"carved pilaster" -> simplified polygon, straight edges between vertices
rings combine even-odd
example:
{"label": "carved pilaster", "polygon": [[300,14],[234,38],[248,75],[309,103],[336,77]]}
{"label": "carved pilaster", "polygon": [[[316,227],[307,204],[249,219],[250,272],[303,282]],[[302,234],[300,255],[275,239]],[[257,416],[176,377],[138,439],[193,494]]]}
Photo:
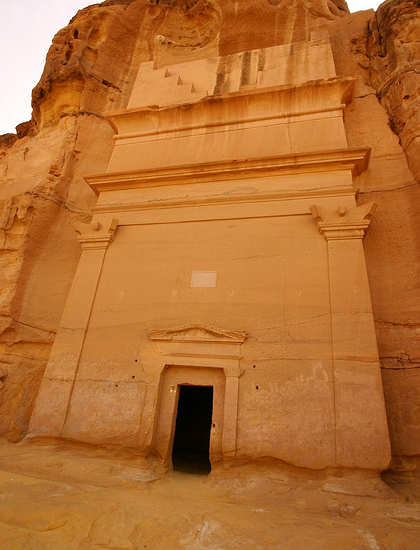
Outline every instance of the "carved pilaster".
{"label": "carved pilaster", "polygon": [[374,322],[362,240],[369,225],[376,205],[370,203],[358,207],[339,206],[332,209],[313,205],[310,209],[318,225],[319,231],[326,239],[328,270],[330,320],[331,334],[332,385],[334,396],[336,467],[354,467],[354,447],[356,442],[359,467],[367,467],[372,463],[378,463],[378,457],[382,459],[381,468],[387,468],[390,454],[387,423],[384,404]]}
{"label": "carved pilaster", "polygon": [[107,248],[112,241],[119,221],[111,218],[107,223],[88,224],[77,222],[73,224],[80,236],[79,239],[82,244],[82,253],[63,314],[33,413],[29,429],[31,434],[55,436],[65,435],[65,425],[87,330]]}
{"label": "carved pilaster", "polygon": [[237,432],[238,412],[239,390],[239,379],[244,370],[238,367],[236,368],[225,368],[224,370],[226,377],[224,415],[222,445],[222,453],[225,458],[231,459],[235,457],[237,445]]}

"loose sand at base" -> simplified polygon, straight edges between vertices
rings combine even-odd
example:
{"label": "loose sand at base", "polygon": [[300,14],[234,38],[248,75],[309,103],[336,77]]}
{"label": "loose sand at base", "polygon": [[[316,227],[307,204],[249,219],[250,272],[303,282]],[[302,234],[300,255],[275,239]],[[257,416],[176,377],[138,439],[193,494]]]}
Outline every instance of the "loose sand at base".
{"label": "loose sand at base", "polygon": [[157,460],[148,460],[126,452],[52,441],[12,443],[0,440],[0,550],[56,550],[63,549],[164,550],[168,549],[209,550],[420,550],[420,514],[418,477],[392,478],[397,494],[377,477],[365,472],[314,472],[293,468],[271,460],[214,468],[209,477],[165,471]]}

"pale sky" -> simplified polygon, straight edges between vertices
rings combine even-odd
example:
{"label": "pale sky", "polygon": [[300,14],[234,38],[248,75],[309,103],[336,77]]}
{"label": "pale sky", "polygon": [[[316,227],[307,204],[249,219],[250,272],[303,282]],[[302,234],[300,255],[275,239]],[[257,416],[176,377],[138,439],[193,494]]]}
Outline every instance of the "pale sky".
{"label": "pale sky", "polygon": [[[15,132],[15,125],[31,119],[31,92],[39,80],[45,63],[45,58],[52,41],[54,35],[69,22],[79,9],[95,3],[91,0],[1,0],[0,31],[0,134]],[[351,12],[373,8],[376,9],[382,0],[347,0]]]}

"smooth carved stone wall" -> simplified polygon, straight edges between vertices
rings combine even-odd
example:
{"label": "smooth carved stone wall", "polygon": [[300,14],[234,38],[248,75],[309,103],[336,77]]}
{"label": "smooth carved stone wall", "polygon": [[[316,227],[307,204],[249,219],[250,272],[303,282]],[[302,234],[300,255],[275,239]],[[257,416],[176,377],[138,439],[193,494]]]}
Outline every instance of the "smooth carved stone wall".
{"label": "smooth carved stone wall", "polygon": [[[138,214],[123,222],[107,252],[99,280],[97,274],[104,251],[87,249],[80,268],[82,280],[76,280],[52,355],[32,422],[31,431],[36,434],[59,435],[93,443],[116,443],[128,446],[161,450],[158,432],[151,442],[145,436],[152,434],[155,416],[161,414],[158,402],[162,369],[166,365],[186,366],[174,383],[197,383],[189,372],[190,367],[225,369],[231,360],[216,345],[197,342],[193,347],[180,343],[175,351],[148,340],[148,328],[188,324],[193,319],[197,324],[238,328],[248,332],[248,338],[236,356],[245,372],[239,380],[237,442],[238,456],[273,456],[301,466],[320,468],[328,466],[383,468],[387,466],[387,434],[372,319],[370,314],[364,322],[357,311],[367,307],[366,274],[360,267],[358,258],[363,258],[360,240],[335,243],[337,279],[328,280],[327,242],[317,231],[316,225],[308,211],[306,198],[294,217],[278,208],[266,220],[254,211],[252,219],[147,223],[142,224]],[[217,285],[213,288],[190,288],[190,277],[193,270],[217,270]],[[331,318],[330,284],[336,294],[333,311],[342,311],[341,300],[348,309],[348,292],[356,293],[355,309]],[[86,334],[83,341],[85,322],[81,317],[84,308],[88,308],[97,281],[95,297]],[[331,335],[332,325],[337,330],[333,361]],[[349,276],[350,289],[343,288],[343,271]],[[215,458],[224,453],[215,441]],[[350,338],[359,345],[348,350]],[[239,218],[237,203],[230,207]],[[147,404],[152,409],[148,417],[145,411]],[[261,215],[267,216],[266,208],[260,209]]]}
{"label": "smooth carved stone wall", "polygon": [[[99,194],[92,225],[81,230],[82,255],[29,427],[32,435],[60,436],[100,444],[115,443],[159,454],[170,462],[179,388],[182,384],[214,385],[214,411],[210,450],[212,463],[222,459],[271,456],[299,466],[385,469],[391,460],[373,317],[362,243],[375,205],[356,206],[352,172],[367,168],[368,149],[348,149],[343,124],[344,103],[350,101],[353,79],[336,78],[328,39],[298,45],[246,52],[229,58],[229,70],[223,74],[225,93],[218,92],[219,68],[226,65],[226,59],[204,60],[157,69],[142,64],[127,109],[108,115],[117,133],[107,172],[86,179]],[[246,81],[242,78],[247,61],[252,60]]]}

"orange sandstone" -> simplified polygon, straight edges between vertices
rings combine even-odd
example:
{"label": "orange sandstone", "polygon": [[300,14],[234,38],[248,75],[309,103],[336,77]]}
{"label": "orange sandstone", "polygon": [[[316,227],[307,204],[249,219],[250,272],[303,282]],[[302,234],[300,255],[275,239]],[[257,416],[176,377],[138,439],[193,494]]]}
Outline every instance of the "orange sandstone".
{"label": "orange sandstone", "polygon": [[392,451],[396,461],[415,461],[420,453],[418,350],[419,304],[417,227],[418,193],[415,55],[420,28],[416,3],[388,1],[378,10],[349,14],[343,2],[209,1],[108,1],[82,10],[54,40],[41,81],[33,93],[33,121],[20,128],[19,139],[4,139],[0,168],[3,182],[1,323],[2,432],[15,440],[29,435],[61,437],[94,444],[118,444],[171,461],[183,388],[212,387],[207,445],[211,464],[232,459],[270,457],[307,468],[354,468],[381,471],[389,466]]}

